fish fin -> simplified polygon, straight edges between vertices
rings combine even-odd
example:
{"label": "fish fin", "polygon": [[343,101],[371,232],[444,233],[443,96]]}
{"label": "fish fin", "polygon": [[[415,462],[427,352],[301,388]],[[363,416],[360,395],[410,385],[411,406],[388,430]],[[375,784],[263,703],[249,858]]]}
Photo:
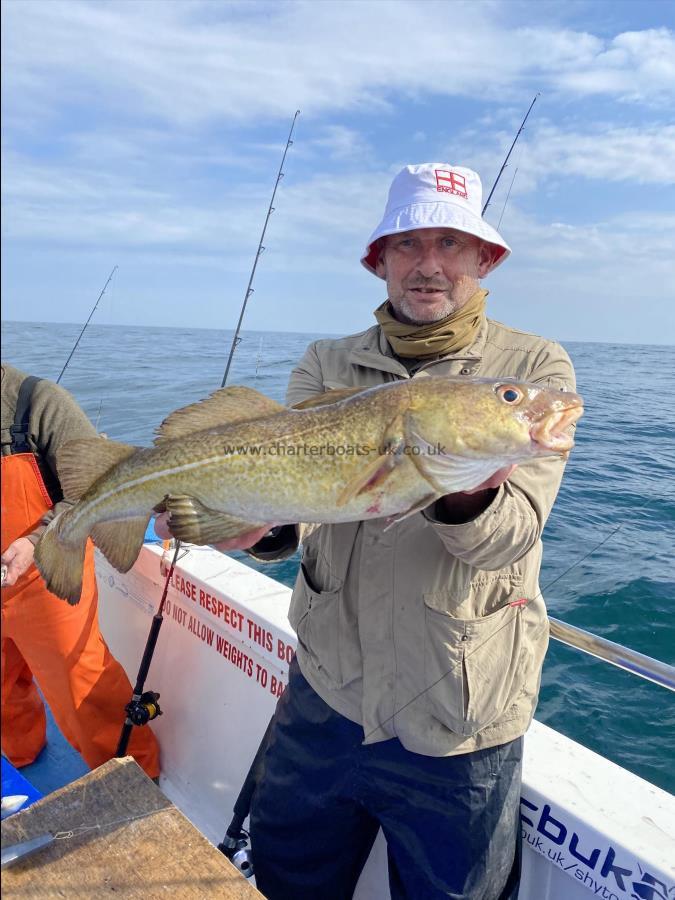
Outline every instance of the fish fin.
{"label": "fish fin", "polygon": [[439,495],[437,493],[433,493],[425,496],[422,500],[415,504],[407,510],[401,513],[387,517],[385,528],[382,530],[386,531],[394,525],[414,514],[420,512],[426,508],[437,499]]}
{"label": "fish fin", "polygon": [[383,451],[366,468],[350,481],[345,486],[337,498],[337,507],[344,506],[354,498],[375,488],[379,488],[403,458],[403,450],[405,446],[405,441],[403,433],[403,420],[402,416],[397,416],[387,428],[385,434],[383,442]]}
{"label": "fish fin", "polygon": [[313,396],[294,405],[290,408],[294,410],[302,410],[330,404],[335,403],[348,398],[369,388],[359,387],[344,388],[329,390],[323,393]]}
{"label": "fish fin", "polygon": [[413,461],[422,475],[437,492],[439,496],[445,494],[471,490],[487,479],[499,469],[513,461],[509,459],[470,457],[440,451],[413,431],[412,436],[415,445],[421,451],[413,456]]}
{"label": "fish fin", "polygon": [[73,545],[67,544],[59,539],[60,521],[67,512],[56,517],[49,525],[38,541],[35,549],[34,562],[49,591],[58,597],[67,600],[71,606],[79,603],[81,594],[86,541]]}
{"label": "fish fin", "polygon": [[138,449],[132,446],[98,437],[70,441],[56,452],[56,466],[60,484],[65,498],[72,501],[78,500],[92,485],[100,477],[115,465],[132,455]]}
{"label": "fish fin", "polygon": [[266,417],[285,410],[284,406],[251,388],[243,386],[231,386],[216,391],[207,398],[177,410],[170,414],[156,429],[155,444],[211,428]]}
{"label": "fish fin", "polygon": [[140,554],[150,517],[150,513],[135,517],[97,523],[91,530],[91,536],[95,544],[114,568],[123,573],[129,571]]}
{"label": "fish fin", "polygon": [[336,505],[340,507],[344,506],[354,498],[381,485],[393,470],[398,460],[394,454],[388,453],[379,456],[367,465],[365,469],[347,483],[337,498]]}
{"label": "fish fin", "polygon": [[189,496],[169,496],[165,498],[166,509],[170,512],[169,527],[175,538],[184,542],[200,545],[212,544],[239,536],[260,527],[263,523],[253,523],[206,507],[198,500]]}

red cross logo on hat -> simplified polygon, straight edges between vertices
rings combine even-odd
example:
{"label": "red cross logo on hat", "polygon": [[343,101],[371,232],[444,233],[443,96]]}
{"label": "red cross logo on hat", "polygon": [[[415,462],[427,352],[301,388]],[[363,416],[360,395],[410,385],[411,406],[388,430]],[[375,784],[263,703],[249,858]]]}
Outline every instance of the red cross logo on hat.
{"label": "red cross logo on hat", "polygon": [[436,169],[435,172],[437,187],[437,191],[454,194],[467,199],[468,197],[465,177],[449,170]]}

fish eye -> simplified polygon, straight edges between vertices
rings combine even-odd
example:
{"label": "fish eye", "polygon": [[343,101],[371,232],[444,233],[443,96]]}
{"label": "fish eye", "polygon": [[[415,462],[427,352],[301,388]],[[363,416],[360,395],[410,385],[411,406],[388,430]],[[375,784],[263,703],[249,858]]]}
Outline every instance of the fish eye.
{"label": "fish eye", "polygon": [[505,402],[511,404],[515,404],[521,401],[523,396],[521,391],[511,386],[503,386],[498,389],[498,393]]}

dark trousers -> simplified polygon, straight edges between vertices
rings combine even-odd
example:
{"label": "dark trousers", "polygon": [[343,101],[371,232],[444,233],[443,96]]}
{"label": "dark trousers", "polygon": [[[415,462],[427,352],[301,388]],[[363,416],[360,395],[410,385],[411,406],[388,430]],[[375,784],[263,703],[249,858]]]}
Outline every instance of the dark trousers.
{"label": "dark trousers", "polygon": [[395,739],[364,746],[362,728],[331,709],[310,687],[293,661],[288,686],[279,702],[264,760],[263,775],[253,799],[250,820],[253,861],[258,889],[270,900],[349,900],[380,826],[387,841],[390,889],[393,900],[432,900],[443,897],[458,900],[516,900],[520,878],[519,804],[521,779],[522,738],[500,746],[457,756],[436,758],[409,752]]}

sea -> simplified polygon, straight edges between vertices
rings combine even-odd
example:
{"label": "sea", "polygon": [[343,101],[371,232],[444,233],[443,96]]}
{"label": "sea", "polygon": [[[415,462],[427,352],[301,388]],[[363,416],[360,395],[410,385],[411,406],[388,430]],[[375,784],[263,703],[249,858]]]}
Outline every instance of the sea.
{"label": "sea", "polygon": [[[675,347],[571,342],[564,344],[573,361],[586,412],[577,429],[577,439],[556,504],[545,528],[541,584],[550,615],[674,666],[675,656]],[[98,429],[114,439],[145,446],[152,442],[154,427],[171,411],[202,398],[220,386],[233,335],[229,330],[91,325],[86,330],[60,382],[71,391]],[[675,794],[675,706],[671,692],[552,639],[544,667],[537,719],[656,785]],[[227,384],[247,384],[282,402],[289,375],[310,341],[326,335],[244,331],[235,353]],[[2,327],[2,358],[30,374],[56,380],[77,340],[81,325],[7,322]],[[298,557],[262,567],[240,553],[238,559],[291,586],[299,564]]]}

